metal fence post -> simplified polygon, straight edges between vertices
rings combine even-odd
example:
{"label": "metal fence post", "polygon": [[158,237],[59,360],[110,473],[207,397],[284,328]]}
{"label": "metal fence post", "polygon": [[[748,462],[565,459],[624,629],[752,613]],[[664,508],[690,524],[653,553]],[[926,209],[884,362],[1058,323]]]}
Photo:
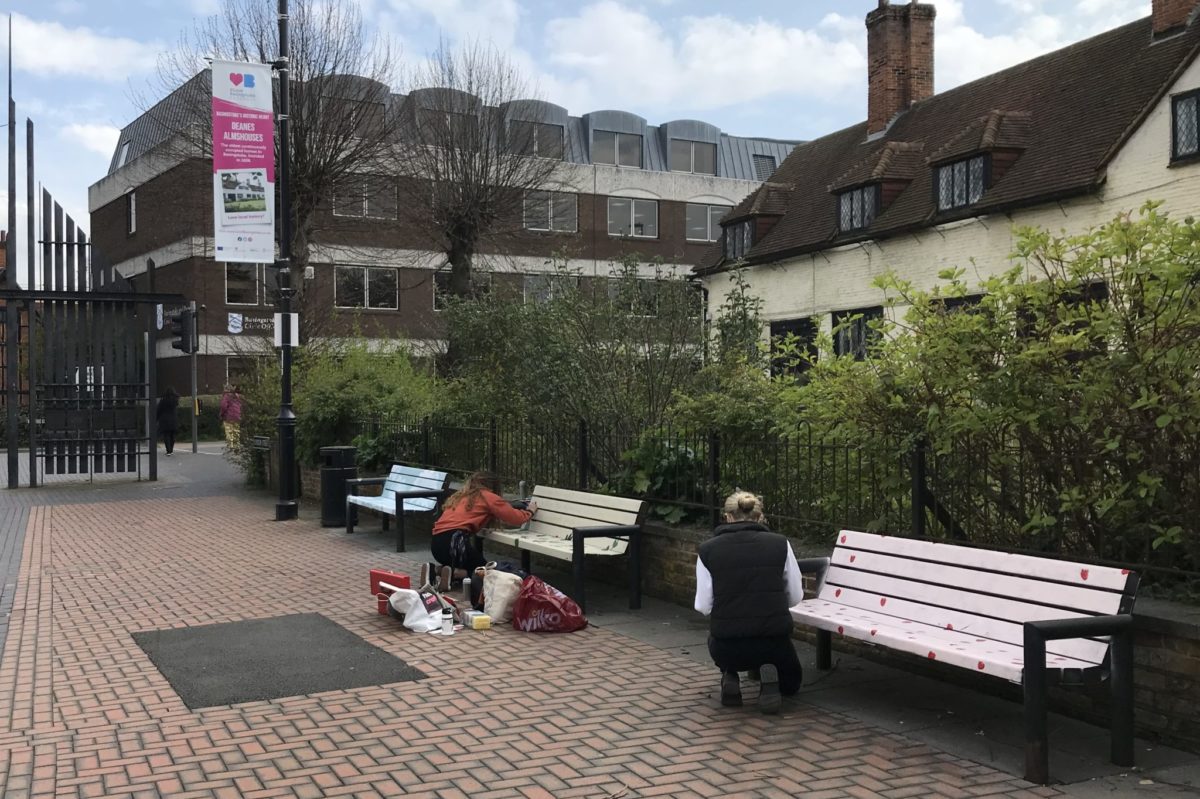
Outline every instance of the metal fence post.
{"label": "metal fence post", "polygon": [[499,474],[498,461],[498,449],[499,443],[496,417],[492,416],[489,422],[489,442],[488,465],[489,471],[494,474]]}
{"label": "metal fence post", "polygon": [[431,465],[431,417],[425,416],[422,423],[422,449],[421,456],[423,465],[427,466]]}
{"label": "metal fence post", "polygon": [[588,490],[588,468],[589,462],[588,439],[588,426],[586,420],[581,418],[579,422],[578,435],[578,467],[579,489],[584,491]]}
{"label": "metal fence post", "polygon": [[911,494],[912,536],[919,538],[925,537],[926,529],[926,504],[925,500],[926,488],[926,459],[925,444],[923,440],[918,440],[914,445],[911,452]]}
{"label": "metal fence post", "polygon": [[718,494],[720,478],[720,442],[719,433],[711,430],[708,435],[708,472],[707,476],[708,482],[708,498],[711,514],[711,523],[714,528],[722,522],[722,511]]}

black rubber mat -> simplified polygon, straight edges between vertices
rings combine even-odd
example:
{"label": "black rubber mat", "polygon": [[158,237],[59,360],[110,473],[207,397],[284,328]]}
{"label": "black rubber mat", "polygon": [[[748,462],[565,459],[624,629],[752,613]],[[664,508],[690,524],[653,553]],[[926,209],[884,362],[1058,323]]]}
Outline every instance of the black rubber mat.
{"label": "black rubber mat", "polygon": [[321,615],[313,613],[202,626],[133,633],[133,637],[190,709],[225,705],[423,679],[425,674]]}

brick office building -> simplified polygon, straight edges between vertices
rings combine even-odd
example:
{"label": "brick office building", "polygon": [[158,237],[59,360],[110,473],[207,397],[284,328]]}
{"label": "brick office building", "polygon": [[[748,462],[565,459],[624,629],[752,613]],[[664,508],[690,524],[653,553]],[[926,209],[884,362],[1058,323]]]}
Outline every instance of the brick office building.
{"label": "brick office building", "polygon": [[835,339],[837,352],[861,355],[869,319],[888,313],[884,292],[872,282],[890,269],[922,290],[934,287],[942,270],[962,267],[978,282],[1011,269],[1017,227],[1030,226],[1078,234],[1155,199],[1177,218],[1200,214],[1200,0],[1154,0],[1151,16],[937,95],[933,86],[935,5],[881,1],[867,16],[868,68],[868,120],[796,147],[773,179],[724,217],[721,252],[697,271],[707,285],[710,310],[720,306],[728,285],[726,272],[740,261],[751,292],[763,299],[764,337],[794,334],[812,341],[843,319],[860,319]]}
{"label": "brick office building", "polygon": [[[704,122],[681,120],[655,126],[630,112],[598,111],[575,117],[557,105],[522,100],[502,110],[509,124],[536,126],[537,157],[556,159],[553,191],[527,192],[511,235],[476,257],[476,268],[489,273],[493,295],[531,302],[553,291],[551,255],[565,254],[568,268],[589,280],[609,275],[612,260],[630,253],[646,264],[657,258],[691,269],[713,248],[722,215],[771,176],[796,143],[731,136]],[[181,156],[171,137],[187,122],[181,118],[209,88],[205,71],[123,129],[107,175],[89,188],[91,227],[96,248],[126,276],[145,283],[145,259],[154,259],[156,290],[183,293],[200,305],[199,380],[201,393],[219,391],[228,374],[240,367],[250,337],[270,337],[274,300],[269,285],[272,270],[261,264],[225,264],[213,261],[211,159]],[[374,340],[406,339],[419,351],[437,347],[442,339],[439,292],[449,278],[444,255],[428,250],[427,238],[400,218],[395,176],[367,175],[360,186],[351,182],[322,204],[308,270],[303,275],[307,313],[324,314],[326,335],[344,335],[356,327]],[[171,347],[165,331],[158,342],[160,384],[188,385],[187,360]],[[422,103],[424,90],[390,98],[395,104]]]}

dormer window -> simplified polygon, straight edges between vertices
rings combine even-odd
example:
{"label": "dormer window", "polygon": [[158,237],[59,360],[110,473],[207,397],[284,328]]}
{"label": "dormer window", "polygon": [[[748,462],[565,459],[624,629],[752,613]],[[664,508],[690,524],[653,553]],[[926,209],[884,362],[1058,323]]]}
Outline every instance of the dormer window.
{"label": "dormer window", "polygon": [[1191,158],[1200,155],[1200,91],[1194,91],[1174,97],[1172,102],[1173,114],[1173,159]]}
{"label": "dormer window", "polygon": [[673,138],[670,142],[670,171],[712,175],[716,175],[716,147],[715,143],[700,142]]}
{"label": "dormer window", "polygon": [[724,229],[724,251],[726,260],[733,261],[745,257],[753,245],[753,236],[754,220],[746,220],[746,221],[728,225]]}
{"label": "dormer window", "polygon": [[988,174],[988,155],[978,155],[973,157],[953,162],[936,168],[936,187],[939,212],[965,207],[974,204],[980,200],[986,188]]}
{"label": "dormer window", "polygon": [[839,228],[842,233],[861,230],[868,228],[874,220],[879,208],[880,184],[870,184],[838,194],[839,208]]}
{"label": "dormer window", "polygon": [[609,131],[595,130],[592,136],[592,161],[596,164],[606,164],[624,167],[643,168],[643,137],[638,134],[620,133]]}
{"label": "dormer window", "polygon": [[510,148],[514,153],[562,161],[564,154],[564,130],[563,125],[517,120],[509,122],[509,136]]}

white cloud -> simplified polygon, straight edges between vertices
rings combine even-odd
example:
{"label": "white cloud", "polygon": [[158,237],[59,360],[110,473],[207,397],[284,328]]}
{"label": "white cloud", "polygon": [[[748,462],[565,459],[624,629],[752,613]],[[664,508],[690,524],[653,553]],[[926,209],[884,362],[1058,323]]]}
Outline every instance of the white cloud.
{"label": "white cloud", "polygon": [[58,75],[112,82],[124,81],[134,75],[150,72],[155,68],[160,46],[122,37],[111,37],[100,35],[85,27],[67,27],[55,22],[36,21],[21,15],[13,15],[13,56],[16,69],[41,75]]}
{"label": "white cloud", "polygon": [[502,50],[511,48],[516,38],[522,12],[517,0],[389,0],[390,7],[403,19],[407,15],[419,14],[431,17],[435,25],[451,38],[457,40],[489,40]]}
{"label": "white cloud", "polygon": [[[721,15],[683,17],[667,31],[649,15],[614,0],[604,0],[584,7],[576,15],[552,20],[546,26],[545,44],[548,62],[590,88],[585,92],[603,105],[639,108],[669,106],[706,109],[728,106],[780,94],[834,99],[865,75],[865,59],[858,46],[840,37],[832,39],[812,31],[763,20],[744,21]],[[578,100],[572,97],[569,107],[580,111]],[[809,75],[820,75],[820,80],[809,80]]]}
{"label": "white cloud", "polygon": [[81,145],[88,150],[96,153],[107,158],[113,154],[120,135],[120,130],[114,126],[98,124],[88,124],[72,123],[62,129],[61,135]]}

